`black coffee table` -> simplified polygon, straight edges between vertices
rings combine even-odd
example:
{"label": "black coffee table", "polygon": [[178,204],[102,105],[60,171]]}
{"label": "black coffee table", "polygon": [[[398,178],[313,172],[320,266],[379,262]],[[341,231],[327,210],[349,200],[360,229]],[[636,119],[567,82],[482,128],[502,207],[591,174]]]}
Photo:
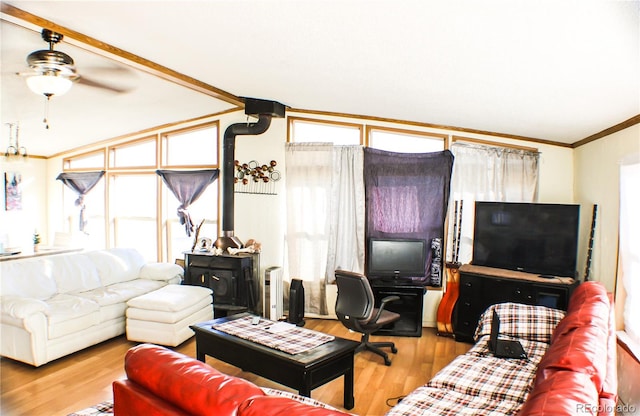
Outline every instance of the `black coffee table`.
{"label": "black coffee table", "polygon": [[312,390],[332,380],[344,375],[344,407],[351,410],[354,406],[353,384],[354,380],[354,355],[358,342],[337,337],[333,340],[307,351],[296,354],[290,354],[274,349],[213,329],[211,326],[248,316],[249,314],[243,313],[192,325],[190,328],[195,331],[197,359],[204,362],[207,355],[276,382],[298,390],[300,395],[310,397]]}

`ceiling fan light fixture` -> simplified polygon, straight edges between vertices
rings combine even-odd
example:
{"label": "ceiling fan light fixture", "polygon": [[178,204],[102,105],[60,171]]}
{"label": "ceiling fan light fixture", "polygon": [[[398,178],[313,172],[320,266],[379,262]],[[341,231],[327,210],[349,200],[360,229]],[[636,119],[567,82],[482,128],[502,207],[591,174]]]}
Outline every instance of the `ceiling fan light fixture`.
{"label": "ceiling fan light fixture", "polygon": [[70,79],[63,76],[60,76],[55,74],[44,74],[34,75],[26,78],[26,83],[30,90],[37,94],[47,96],[45,97],[50,97],[54,95],[59,96],[67,93],[70,89],[73,83]]}

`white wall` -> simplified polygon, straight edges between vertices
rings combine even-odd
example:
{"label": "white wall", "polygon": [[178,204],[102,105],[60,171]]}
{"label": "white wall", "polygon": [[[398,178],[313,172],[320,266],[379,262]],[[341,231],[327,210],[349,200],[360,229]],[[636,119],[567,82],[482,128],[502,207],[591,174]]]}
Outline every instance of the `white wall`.
{"label": "white wall", "polygon": [[[591,222],[591,208],[594,204],[598,204],[598,211],[593,249],[593,253],[591,275],[593,279],[603,283],[609,291],[613,291],[615,287],[615,279],[617,266],[619,213],[619,166],[621,160],[630,154],[640,154],[640,125],[636,125],[574,149],[575,171],[575,202],[582,204],[583,209],[581,213],[581,235],[589,235]],[[588,238],[581,238],[579,249],[579,263],[585,268]],[[584,269],[579,272],[584,273]]]}
{"label": "white wall", "polygon": [[[25,253],[33,251],[33,235],[36,229],[40,235],[42,243],[47,243],[47,210],[48,206],[47,193],[47,183],[42,179],[46,177],[47,160],[35,158],[8,159],[1,155],[0,160],[0,174],[2,178],[0,217],[0,241],[7,247],[18,247]],[[5,207],[4,172],[19,172],[22,176],[22,210],[6,211]]]}

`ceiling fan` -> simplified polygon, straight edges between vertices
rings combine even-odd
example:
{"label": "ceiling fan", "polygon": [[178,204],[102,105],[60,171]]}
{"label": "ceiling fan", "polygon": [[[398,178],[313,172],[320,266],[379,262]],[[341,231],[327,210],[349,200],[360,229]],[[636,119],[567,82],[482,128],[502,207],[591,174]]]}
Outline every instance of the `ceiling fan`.
{"label": "ceiling fan", "polygon": [[[48,99],[55,95],[61,95],[69,91],[73,83],[77,83],[118,93],[123,93],[131,90],[131,86],[119,86],[86,77],[77,72],[73,58],[62,51],[54,50],[54,45],[58,43],[63,39],[63,35],[44,28],[41,33],[43,40],[49,44],[49,48],[35,51],[28,55],[26,61],[30,68],[30,72],[22,72],[17,74],[26,78],[27,85],[34,93],[44,95]],[[126,68],[116,67],[109,70],[129,71]]]}

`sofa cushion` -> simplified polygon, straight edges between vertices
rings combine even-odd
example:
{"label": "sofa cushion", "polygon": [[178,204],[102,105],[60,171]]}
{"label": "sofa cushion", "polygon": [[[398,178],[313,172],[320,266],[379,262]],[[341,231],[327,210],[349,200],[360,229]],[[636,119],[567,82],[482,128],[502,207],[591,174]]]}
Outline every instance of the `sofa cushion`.
{"label": "sofa cushion", "polygon": [[134,249],[118,248],[94,251],[86,253],[94,263],[98,271],[103,286],[107,286],[116,283],[129,281],[138,278],[140,270],[145,263],[144,259],[140,253]]}
{"label": "sofa cushion", "polygon": [[134,279],[134,280],[118,283],[105,287],[101,287],[90,291],[78,293],[76,295],[93,301],[97,303],[101,306],[114,305],[112,304],[123,303],[134,297],[159,289],[165,284],[164,282],[144,279]]}
{"label": "sofa cushion", "polygon": [[77,332],[95,325],[99,324],[100,320],[99,306],[94,302],[77,296],[66,294],[58,294],[46,301],[48,306],[45,312],[48,322],[48,338],[53,339]]}
{"label": "sofa cushion", "polygon": [[518,410],[522,407],[522,403],[506,400],[491,399],[485,396],[475,396],[456,391],[425,386],[421,386],[413,391],[387,412],[385,416],[425,416],[429,415],[484,416],[510,416],[518,414]]}
{"label": "sofa cushion", "polygon": [[559,416],[564,415],[591,414],[593,415],[598,413],[598,393],[590,379],[589,375],[571,371],[557,371],[550,377],[537,384],[518,415],[520,416],[533,415],[555,415]]}
{"label": "sofa cushion", "polygon": [[44,300],[49,298],[55,294],[57,290],[56,284],[53,274],[53,269],[51,261],[39,258],[0,262],[0,274],[1,292],[3,296],[11,296]]}
{"label": "sofa cushion", "polygon": [[53,276],[56,282],[58,293],[69,293],[80,292],[94,289],[102,286],[96,267],[89,257],[84,254],[78,253],[66,255],[54,256],[50,258]]}
{"label": "sofa cushion", "polygon": [[126,304],[131,308],[133,308],[156,311],[168,311],[175,312],[184,310],[196,302],[205,299],[212,302],[212,290],[201,286],[179,285],[167,285],[155,291],[147,293],[129,300]]}
{"label": "sofa cushion", "polygon": [[142,344],[130,349],[125,356],[125,369],[128,379],[146,389],[154,395],[159,397],[192,415],[236,416],[238,405],[245,400],[254,396],[264,396],[261,389],[248,381],[221,373],[204,363],[162,347],[149,344]]}
{"label": "sofa cushion", "polygon": [[177,264],[167,263],[162,263],[157,262],[153,263],[148,263],[142,266],[139,273],[139,277],[145,279],[166,281],[178,276],[181,277],[184,275],[184,271],[182,267],[178,266]]}
{"label": "sofa cushion", "polygon": [[565,315],[565,312],[560,310],[546,307],[507,302],[492,305],[486,309],[481,316],[474,337],[476,340],[485,335],[490,335],[494,309],[500,318],[500,335],[540,342],[550,343],[553,331]]}
{"label": "sofa cushion", "polygon": [[465,354],[457,357],[448,365],[441,370],[428,382],[426,386],[456,391],[460,393],[475,396],[482,396],[490,400],[509,401],[523,403],[532,387],[536,368],[536,363],[526,359],[508,359],[498,358],[492,355],[478,356],[470,354]]}
{"label": "sofa cushion", "polygon": [[[187,304],[183,310],[173,311],[168,309],[164,310],[157,310],[141,309],[133,307],[128,307],[126,310],[126,317],[130,319],[148,322],[175,323],[205,308],[207,308],[213,312],[212,301],[211,295],[207,298],[203,298],[188,305]],[[212,320],[212,317],[207,318]]]}
{"label": "sofa cushion", "polygon": [[327,409],[334,410],[338,410],[332,406],[309,397],[302,396],[294,393],[282,390],[269,388],[265,387],[261,387],[264,393],[268,396],[284,397],[295,400],[302,403],[316,407],[321,407]]}
{"label": "sofa cushion", "polygon": [[343,416],[347,413],[322,407],[313,406],[287,397],[269,396],[263,396],[261,397],[253,397],[248,399],[241,403],[238,409],[237,416],[266,416],[264,415],[275,416],[279,415],[286,416]]}

